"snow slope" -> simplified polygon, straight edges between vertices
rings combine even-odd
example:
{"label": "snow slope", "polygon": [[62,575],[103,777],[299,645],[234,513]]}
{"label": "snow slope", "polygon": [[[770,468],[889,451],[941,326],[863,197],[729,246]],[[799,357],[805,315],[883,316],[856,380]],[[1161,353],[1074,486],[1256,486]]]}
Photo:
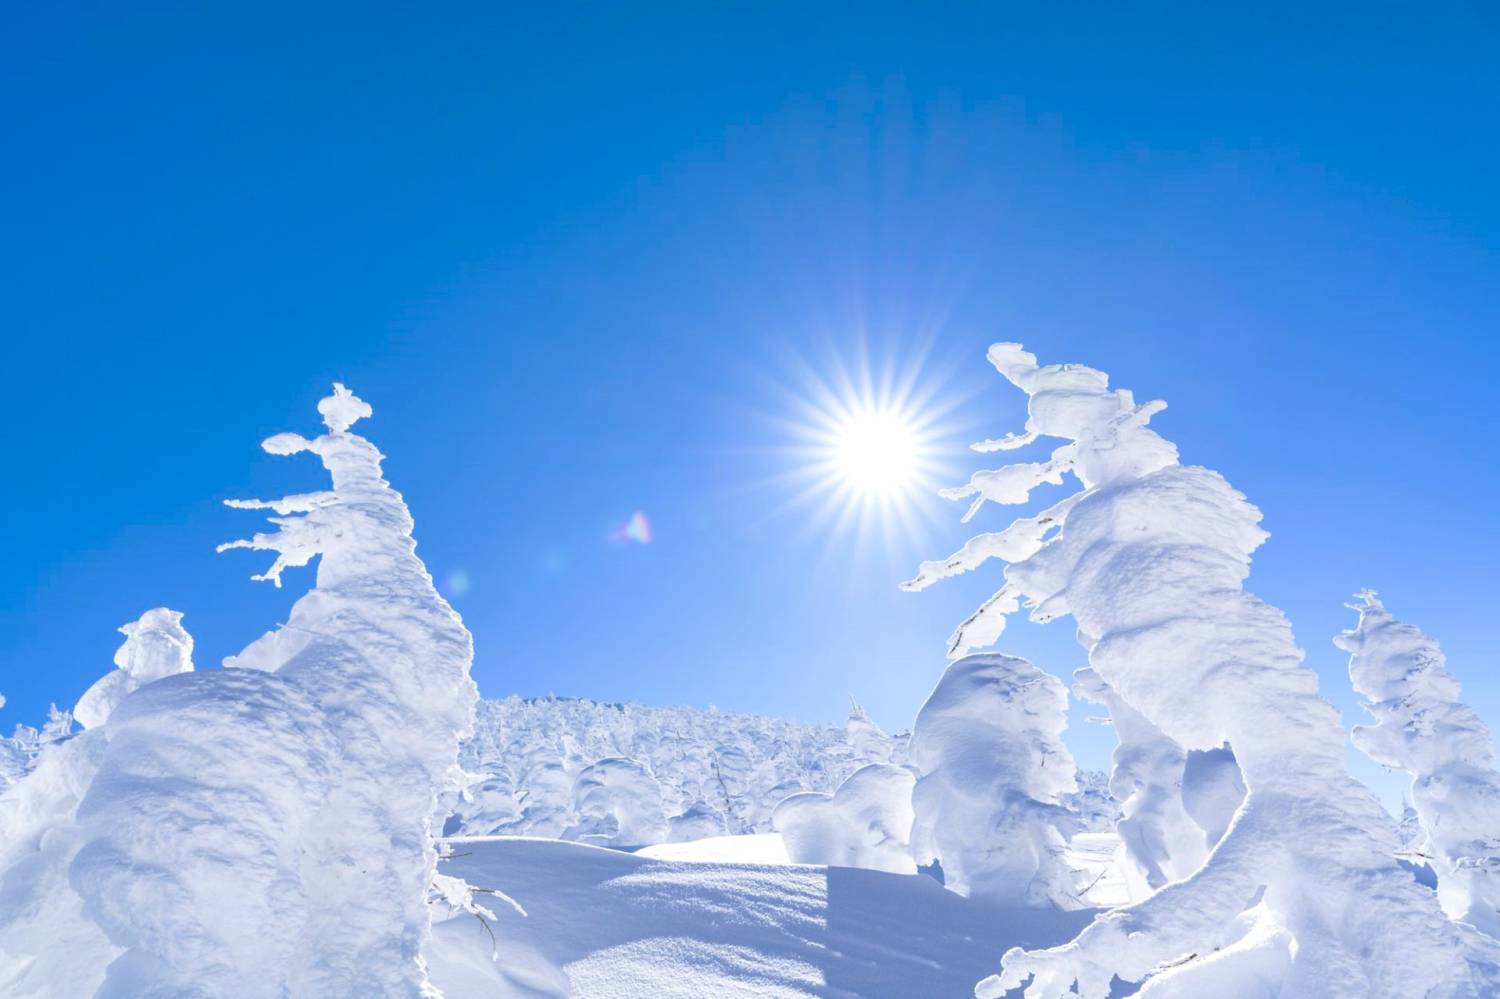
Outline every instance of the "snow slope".
{"label": "snow slope", "polygon": [[900,875],[859,869],[659,860],[575,843],[504,837],[455,839],[443,870],[480,887],[502,889],[526,909],[526,916],[495,905],[494,940],[475,917],[463,914],[437,924],[426,952],[432,981],[450,998],[582,996],[592,999],[771,999],[804,996],[898,999],[967,997],[1008,946],[1047,947],[1069,940],[1092,918],[1094,910],[1067,912],[1016,908],[959,897],[925,875]]}

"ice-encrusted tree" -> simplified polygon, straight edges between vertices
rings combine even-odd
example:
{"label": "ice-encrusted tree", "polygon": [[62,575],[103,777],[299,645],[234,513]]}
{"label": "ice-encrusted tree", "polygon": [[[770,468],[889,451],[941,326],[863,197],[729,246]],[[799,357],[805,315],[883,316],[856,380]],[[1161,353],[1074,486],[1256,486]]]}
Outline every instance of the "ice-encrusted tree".
{"label": "ice-encrusted tree", "polygon": [[1137,404],[1128,390],[1110,390],[1105,373],[1077,365],[1041,366],[1017,344],[1000,343],[989,349],[989,362],[1029,397],[1026,432],[976,446],[981,451],[1010,450],[1049,436],[1065,441],[1044,459],[977,473],[950,498],[974,497],[965,521],[985,502],[1023,504],[1037,487],[1071,474],[1082,488],[1034,515],[974,538],[949,559],[924,564],[908,586],[914,590],[997,557],[1007,563],[1002,587],[959,627],[950,641],[951,655],[992,644],[1023,602],[1038,623],[1071,614],[1093,671],[1148,721],[1189,751],[1232,747],[1248,793],[1233,824],[1205,865],[1140,902],[1100,915],[1072,943],[1042,952],[1013,949],[1002,957],[1002,973],[979,984],[978,995],[995,996],[1025,984],[1027,997],[1106,997],[1114,978],[1143,982],[1150,996],[1257,995],[1348,997],[1470,996],[1495,994],[1500,978],[1493,941],[1445,918],[1434,900],[1393,859],[1394,827],[1372,795],[1345,773],[1342,730],[1335,710],[1320,697],[1283,614],[1244,590],[1251,554],[1265,539],[1258,510],[1213,470],[1180,466],[1176,448],[1146,426],[1165,403]]}
{"label": "ice-encrusted tree", "polygon": [[1446,659],[1437,642],[1416,627],[1393,618],[1375,592],[1366,589],[1348,606],[1359,613],[1358,626],[1335,637],[1335,644],[1350,654],[1349,673],[1355,690],[1370,700],[1365,706],[1377,723],[1353,728],[1354,744],[1377,762],[1413,775],[1412,799],[1426,842],[1426,852],[1438,876],[1438,898],[1448,916],[1474,925],[1490,935],[1500,937],[1500,773],[1495,772],[1493,742],[1489,728],[1468,705],[1459,700],[1460,684],[1446,667]]}
{"label": "ice-encrusted tree", "polygon": [[315,587],[294,604],[287,624],[255,641],[221,670],[181,673],[146,684],[117,705],[100,731],[107,737],[98,771],[78,809],[79,848],[70,876],[89,913],[119,949],[99,996],[431,995],[420,953],[429,931],[428,902],[436,864],[434,835],[439,803],[459,787],[458,748],[471,729],[476,690],[469,676],[471,638],[417,559],[407,505],[382,477],[380,452],[348,428],[371,409],[340,384],[318,407],[328,431],[313,439],[278,433],[262,445],[272,454],[314,453],[332,477],[332,489],[268,502],[234,500],[232,507],[273,510],[278,530],[223,547],[275,551],[275,563],[258,577],[279,584],[282,570],[319,558]]}
{"label": "ice-encrusted tree", "polygon": [[917,864],[941,863],[945,884],[957,893],[1031,904],[1073,905],[1073,875],[1062,854],[1076,820],[1061,801],[1076,790],[1074,761],[1060,737],[1066,725],[1067,693],[1061,681],[1019,657],[977,653],[950,664],[915,718],[910,745],[910,761],[918,776],[913,795],[912,851]]}

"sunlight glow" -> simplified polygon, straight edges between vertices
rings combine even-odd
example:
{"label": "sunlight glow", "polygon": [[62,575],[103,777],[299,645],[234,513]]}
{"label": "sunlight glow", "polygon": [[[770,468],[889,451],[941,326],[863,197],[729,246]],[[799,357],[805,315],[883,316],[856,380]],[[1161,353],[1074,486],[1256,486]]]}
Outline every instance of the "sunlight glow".
{"label": "sunlight glow", "polygon": [[915,433],[896,411],[865,409],[854,413],[836,428],[834,443],[835,459],[839,473],[856,494],[886,496],[900,492],[911,485],[918,473],[919,449]]}
{"label": "sunlight glow", "polygon": [[[954,384],[951,363],[934,363],[921,344],[905,352],[883,351],[876,362],[865,342],[838,356],[829,352],[815,361],[799,354],[785,357],[783,370],[765,377],[769,395],[776,400],[775,410],[764,414],[779,430],[781,441],[770,449],[772,474],[760,484],[774,486],[783,496],[765,515],[768,520],[794,513],[798,533],[835,551],[835,538],[845,551],[847,532],[858,536],[862,550],[906,551],[946,524],[947,506],[936,491],[962,473],[952,462],[967,431],[955,412],[969,395]],[[878,538],[883,544],[864,546]]]}

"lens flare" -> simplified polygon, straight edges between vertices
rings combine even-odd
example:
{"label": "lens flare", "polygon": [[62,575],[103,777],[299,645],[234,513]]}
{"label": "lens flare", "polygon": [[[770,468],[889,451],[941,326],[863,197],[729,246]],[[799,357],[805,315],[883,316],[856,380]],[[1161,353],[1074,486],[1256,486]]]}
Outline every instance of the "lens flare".
{"label": "lens flare", "polygon": [[637,509],[628,520],[613,529],[610,536],[611,540],[620,544],[627,544],[632,543],[645,545],[652,542],[652,525],[644,512]]}

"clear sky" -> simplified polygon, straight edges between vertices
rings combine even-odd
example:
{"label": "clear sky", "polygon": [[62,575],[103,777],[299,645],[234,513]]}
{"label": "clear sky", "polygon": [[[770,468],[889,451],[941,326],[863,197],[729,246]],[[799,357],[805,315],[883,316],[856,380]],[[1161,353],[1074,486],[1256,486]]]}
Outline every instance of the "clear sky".
{"label": "clear sky", "polygon": [[[208,666],[278,622],[311,575],[290,573],[286,592],[248,581],[262,557],[212,549],[260,524],[222,499],[318,487],[315,464],[260,454],[267,433],[316,430],[315,401],[341,378],[376,407],[366,426],[416,516],[419,550],[475,634],[481,690],[685,703],[837,721],[854,693],[885,726],[906,726],[939,672],[950,628],[998,583],[992,571],[909,596],[894,584],[965,539],[958,506],[924,497],[897,515],[841,516],[837,502],[797,502],[805,459],[794,448],[816,382],[868,366],[914,385],[933,421],[933,459],[955,483],[983,463],[964,444],[1020,427],[1020,397],[983,363],[989,341],[1021,339],[1045,361],[1085,362],[1172,406],[1154,425],[1259,503],[1274,536],[1256,560],[1252,588],[1288,611],[1331,700],[1358,718],[1332,634],[1355,620],[1341,601],[1364,585],[1442,641],[1472,701],[1500,724],[1494,596],[1500,289],[1500,28],[1493,8],[1413,4],[1268,7],[1092,5],[1038,20],[1021,5],[633,5],[475,5],[475,9],[307,5],[14,9],[1,42],[4,215],[4,481],[9,527],[0,596],[0,725],[39,721],[51,699],[66,707],[109,666],[118,626],[157,604],[180,608]],[[1064,675],[1083,661],[1068,624],[1015,628],[1003,646]],[[650,545],[610,543],[609,531],[639,509],[650,517]],[[1082,761],[1102,766],[1112,741],[1077,717]]]}

